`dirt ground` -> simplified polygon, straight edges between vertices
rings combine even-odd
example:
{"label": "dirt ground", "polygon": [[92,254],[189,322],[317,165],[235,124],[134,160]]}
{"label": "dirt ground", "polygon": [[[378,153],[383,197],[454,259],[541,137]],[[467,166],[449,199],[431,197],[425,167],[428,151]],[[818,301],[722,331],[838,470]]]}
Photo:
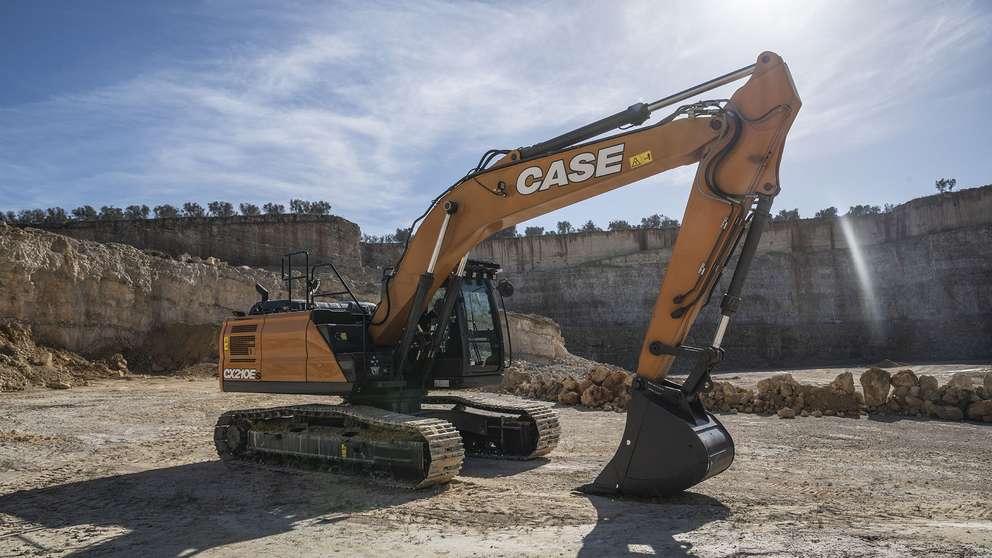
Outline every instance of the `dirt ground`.
{"label": "dirt ground", "polygon": [[[354,478],[246,464],[221,464],[212,450],[211,429],[218,414],[227,409],[295,403],[318,398],[218,393],[215,381],[196,377],[101,381],[72,390],[38,390],[0,395],[0,557],[19,556],[426,556],[992,556],[992,425],[897,419],[800,418],[791,420],[740,414],[720,416],[737,443],[737,460],[727,472],[669,500],[633,501],[577,494],[572,489],[592,480],[612,455],[623,429],[625,414],[560,408],[564,438],[550,458],[531,462],[468,460],[459,478],[445,487],[418,491],[380,486]],[[840,370],[797,372],[797,379],[835,376]]]}

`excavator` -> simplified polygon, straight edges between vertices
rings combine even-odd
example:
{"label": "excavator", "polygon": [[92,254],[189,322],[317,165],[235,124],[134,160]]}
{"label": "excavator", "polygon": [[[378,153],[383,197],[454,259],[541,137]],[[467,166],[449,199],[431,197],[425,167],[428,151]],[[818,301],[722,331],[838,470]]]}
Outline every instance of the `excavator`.
{"label": "excavator", "polygon": [[[554,450],[561,432],[557,414],[552,405],[472,392],[431,389],[494,382],[506,367],[511,353],[502,297],[512,293],[512,285],[497,280],[498,266],[468,259],[470,251],[481,241],[508,227],[680,166],[698,164],[682,222],[640,350],[623,435],[613,458],[584,490],[594,493],[651,497],[675,494],[728,469],[734,458],[734,443],[728,431],[700,402],[699,394],[711,385],[710,374],[724,357],[723,341],[731,318],[742,303],[743,287],[780,186],[779,169],[786,136],[802,104],[787,66],[778,54],[763,51],[755,63],[651,103],[640,102],[605,118],[531,146],[486,152],[474,168],[435,198],[413,225],[398,265],[385,271],[378,305],[359,301],[331,262],[310,266],[308,253],[287,254],[282,267],[290,298],[270,301],[266,290],[257,285],[261,298],[250,310],[224,322],[220,336],[219,380],[222,391],[342,396],[345,404],[309,404],[224,412],[215,426],[214,439],[220,458],[309,462],[343,472],[378,475],[418,488],[446,483],[458,474],[465,456],[532,460]],[[736,253],[730,284],[720,303],[720,320],[709,347],[684,345],[690,328]],[[746,81],[728,98],[684,102],[746,77]],[[688,376],[680,383],[667,378],[676,358],[688,362]],[[343,286],[341,290],[320,291],[321,272]],[[647,123],[658,110],[676,107],[654,123]]]}

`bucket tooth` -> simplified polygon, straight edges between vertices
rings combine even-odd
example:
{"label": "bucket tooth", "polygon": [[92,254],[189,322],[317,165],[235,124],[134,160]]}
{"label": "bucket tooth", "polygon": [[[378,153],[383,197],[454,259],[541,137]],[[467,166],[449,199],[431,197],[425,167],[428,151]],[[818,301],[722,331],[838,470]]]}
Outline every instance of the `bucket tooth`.
{"label": "bucket tooth", "polygon": [[582,486],[581,491],[597,494],[614,494],[645,497],[666,496],[676,494],[726,470],[734,460],[734,445],[731,436],[719,421],[704,409],[698,398],[686,396],[679,385],[665,380],[657,383],[640,380],[632,389],[624,433],[615,455],[591,485]]}

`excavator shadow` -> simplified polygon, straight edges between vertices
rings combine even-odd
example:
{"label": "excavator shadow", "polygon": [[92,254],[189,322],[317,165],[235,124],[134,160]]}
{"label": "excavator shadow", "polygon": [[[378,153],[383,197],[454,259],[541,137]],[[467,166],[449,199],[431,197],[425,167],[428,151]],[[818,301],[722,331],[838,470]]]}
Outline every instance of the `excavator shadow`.
{"label": "excavator shadow", "polygon": [[[15,520],[0,523],[0,546],[20,548],[26,553],[66,552],[73,557],[100,556],[192,556],[213,548],[288,532],[303,525],[329,525],[365,510],[390,507],[438,494],[444,487],[421,490],[382,487],[369,491],[367,481],[336,475],[210,461],[105,477],[0,495],[0,518]],[[59,530],[58,540],[80,541],[71,549],[46,542],[52,530]]]}
{"label": "excavator shadow", "polygon": [[597,510],[598,520],[592,531],[584,537],[578,556],[591,558],[605,556],[694,556],[691,543],[678,540],[676,536],[693,531],[711,522],[722,520],[729,516],[731,510],[712,497],[691,492],[686,492],[674,497],[659,499],[620,498],[591,495],[585,495]]}
{"label": "excavator shadow", "polygon": [[459,476],[474,478],[495,478],[508,477],[538,468],[550,462],[547,458],[539,458],[527,460],[506,460],[477,457],[471,457],[464,460]]}

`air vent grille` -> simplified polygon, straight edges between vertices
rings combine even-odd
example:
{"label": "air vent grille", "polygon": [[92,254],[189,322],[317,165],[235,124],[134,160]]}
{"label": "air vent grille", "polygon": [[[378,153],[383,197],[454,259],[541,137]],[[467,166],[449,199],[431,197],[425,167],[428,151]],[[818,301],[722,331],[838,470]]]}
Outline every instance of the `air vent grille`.
{"label": "air vent grille", "polygon": [[241,325],[233,325],[230,331],[232,334],[247,333],[255,333],[257,330],[257,324],[245,324]]}
{"label": "air vent grille", "polygon": [[234,336],[230,337],[230,356],[246,357],[250,359],[254,358],[256,338],[254,335],[246,335],[242,336]]}

